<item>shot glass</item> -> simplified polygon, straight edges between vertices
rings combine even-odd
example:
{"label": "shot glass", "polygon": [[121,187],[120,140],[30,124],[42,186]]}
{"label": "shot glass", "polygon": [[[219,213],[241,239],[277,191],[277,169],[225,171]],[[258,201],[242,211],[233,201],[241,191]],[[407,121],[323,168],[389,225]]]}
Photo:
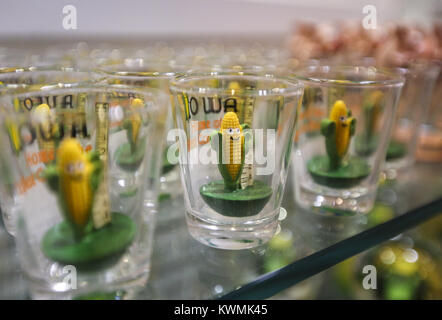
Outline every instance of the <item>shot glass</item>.
{"label": "shot glass", "polygon": [[439,66],[434,63],[421,61],[412,63],[408,68],[401,69],[397,69],[397,72],[403,74],[405,78],[405,83],[399,100],[395,123],[393,127],[392,136],[388,145],[384,169],[387,179],[393,179],[399,175],[405,175],[414,162],[416,153],[419,129],[429,111],[430,104],[430,100],[439,72]]}
{"label": "shot glass", "polygon": [[179,157],[182,181],[184,188],[186,218],[190,234],[197,240],[209,246],[226,249],[242,249],[255,247],[268,241],[276,233],[282,197],[285,184],[298,108],[300,105],[303,88],[299,81],[240,72],[236,73],[213,73],[191,74],[175,78],[171,83],[170,88],[174,98],[173,104],[176,128],[174,134],[177,140],[175,147],[179,149]]}
{"label": "shot glass", "polygon": [[[11,154],[14,161],[2,161],[7,167],[8,176],[3,170],[1,180],[8,179],[16,196],[16,239],[18,254],[33,298],[56,299],[92,297],[96,294],[123,292],[129,296],[145,283],[149,274],[155,206],[160,169],[158,156],[163,147],[161,138],[164,133],[165,105],[170,100],[162,92],[121,85],[117,86],[94,84],[63,85],[59,84],[42,86],[39,90],[5,94],[0,97],[0,107],[6,116],[1,118],[0,134],[1,152]],[[131,193],[122,193],[117,183],[132,182]]]}
{"label": "shot glass", "polygon": [[[64,67],[53,65],[44,67],[8,67],[0,68],[0,95],[24,92],[32,90],[37,90],[41,87],[54,84],[63,85],[77,85],[81,83],[93,83],[99,81],[99,76],[93,72],[81,71],[71,67]],[[14,235],[15,231],[15,226],[13,223],[15,212],[15,196],[12,188],[7,183],[6,179],[0,187],[0,206],[4,224],[9,234]],[[56,102],[55,100],[50,101],[48,97],[42,97],[38,102],[47,104],[52,107]],[[24,110],[31,110],[33,101],[29,100],[24,102],[21,108]],[[63,102],[67,108],[71,108],[71,102],[69,96]],[[10,112],[19,112],[21,107],[17,104]],[[3,117],[7,116],[4,112],[6,109],[0,115]]]}
{"label": "shot glass", "polygon": [[439,76],[437,78],[430,101],[430,107],[427,113],[424,117],[424,121],[421,125],[417,151],[417,159],[418,161],[434,163],[442,163],[442,107],[440,101],[442,101],[442,72],[440,72],[442,68],[442,60],[438,60],[433,62],[439,69]]}
{"label": "shot glass", "polygon": [[[109,65],[99,67],[98,72],[104,76],[106,82],[110,84],[121,84],[134,85],[149,88],[155,88],[162,91],[171,97],[169,90],[169,80],[178,75],[178,71],[164,63],[156,63],[150,64],[142,58],[127,58],[123,64]],[[160,188],[162,194],[175,195],[182,194],[182,189],[179,176],[178,162],[170,162],[167,153],[167,138],[165,148],[162,153],[162,172],[160,180]],[[165,105],[168,115],[166,132],[173,128],[170,104]]]}
{"label": "shot glass", "polygon": [[292,161],[294,168],[295,197],[298,204],[307,209],[327,215],[353,215],[357,213],[367,213],[373,206],[381,168],[384,162],[396,108],[404,80],[402,76],[392,70],[361,67],[344,67],[312,66],[298,70],[293,76],[302,81],[305,87],[297,133],[295,140],[295,155]]}

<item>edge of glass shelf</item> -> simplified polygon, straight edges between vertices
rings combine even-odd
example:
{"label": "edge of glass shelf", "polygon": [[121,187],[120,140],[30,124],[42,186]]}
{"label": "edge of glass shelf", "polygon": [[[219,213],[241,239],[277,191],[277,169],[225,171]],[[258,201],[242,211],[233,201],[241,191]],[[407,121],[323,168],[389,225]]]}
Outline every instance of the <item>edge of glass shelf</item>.
{"label": "edge of glass shelf", "polygon": [[264,275],[249,283],[218,298],[221,300],[250,300],[267,299],[284,290],[355,255],[360,253],[394,237],[402,233],[441,213],[442,209],[442,196],[440,198],[383,223],[362,232],[303,258],[273,272]]}

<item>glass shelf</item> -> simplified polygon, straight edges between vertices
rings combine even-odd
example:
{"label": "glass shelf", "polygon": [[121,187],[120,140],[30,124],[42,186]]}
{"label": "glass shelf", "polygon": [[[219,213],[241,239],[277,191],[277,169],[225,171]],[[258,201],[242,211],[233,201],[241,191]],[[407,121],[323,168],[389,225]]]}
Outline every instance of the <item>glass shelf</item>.
{"label": "glass shelf", "polygon": [[[252,250],[232,251],[210,248],[194,240],[188,233],[184,215],[184,205],[182,195],[163,199],[159,206],[150,278],[145,288],[138,293],[136,299],[259,299],[268,298],[348,258],[396,236],[401,233],[442,212],[442,164],[417,164],[410,173],[409,180],[385,184],[379,189],[377,206],[370,214],[363,216],[323,216],[295,207],[292,184],[289,178],[282,207],[287,210],[287,216],[282,220],[280,233],[269,243]],[[19,270],[12,239],[1,227],[0,232],[0,299],[17,299],[28,298],[24,280]]]}

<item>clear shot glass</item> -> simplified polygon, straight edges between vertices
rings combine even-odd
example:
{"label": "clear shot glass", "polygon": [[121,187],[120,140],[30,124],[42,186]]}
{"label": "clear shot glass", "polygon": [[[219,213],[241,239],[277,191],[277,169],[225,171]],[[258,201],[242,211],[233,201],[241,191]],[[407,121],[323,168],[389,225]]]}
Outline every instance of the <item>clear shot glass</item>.
{"label": "clear shot glass", "polygon": [[[15,94],[32,90],[37,90],[42,87],[55,84],[59,85],[70,86],[77,85],[83,83],[93,83],[99,81],[98,75],[92,72],[84,71],[80,71],[71,67],[63,67],[54,65],[43,67],[8,67],[0,68],[0,95]],[[15,195],[12,188],[6,183],[0,187],[0,205],[4,224],[7,231],[13,236],[15,232],[15,225],[13,224],[15,212]],[[29,111],[32,107],[31,101],[26,101],[21,107],[16,103],[11,112]],[[51,101],[43,96],[39,102],[48,104],[50,107],[54,105],[55,101]],[[67,108],[71,107],[69,97],[63,102]],[[7,116],[4,109],[0,116],[3,117]]]}
{"label": "clear shot glass", "polygon": [[293,166],[296,201],[304,208],[327,215],[353,215],[359,213],[367,213],[373,206],[381,168],[384,162],[398,100],[404,80],[402,76],[392,70],[361,67],[345,67],[311,66],[296,71],[293,76],[304,83],[305,88],[295,142],[295,154],[292,161]]}
{"label": "clear shot glass", "polygon": [[[2,181],[7,180],[15,195],[16,240],[19,258],[33,298],[56,299],[91,297],[105,293],[123,292],[125,296],[129,296],[145,283],[149,274],[154,222],[154,212],[160,169],[158,156],[163,147],[161,138],[164,133],[165,105],[170,99],[161,92],[122,85],[116,86],[95,84],[61,85],[45,85],[38,90],[5,94],[0,97],[0,108],[4,115],[0,121],[1,165],[7,169],[0,172]],[[130,192],[123,194],[113,182],[123,176],[134,183]],[[11,154],[12,161],[2,155]]]}
{"label": "clear shot glass", "polygon": [[[104,76],[106,83],[113,84],[121,84],[134,85],[147,88],[154,88],[162,91],[170,97],[169,84],[169,80],[178,75],[178,69],[173,68],[166,63],[150,63],[143,58],[126,58],[123,64],[105,65],[98,68],[98,73]],[[168,161],[167,152],[167,140],[162,155],[162,172],[160,180],[161,193],[171,195],[182,194],[182,188],[180,183],[178,163]],[[168,117],[166,125],[168,130],[173,128],[170,103],[164,106],[167,112]]]}
{"label": "clear shot glass", "polygon": [[173,133],[177,142],[169,148],[179,148],[179,157],[182,181],[184,188],[186,218],[190,234],[200,242],[213,247],[227,249],[242,249],[255,247],[268,241],[276,233],[282,197],[285,184],[298,108],[300,105],[303,88],[299,81],[253,74],[212,72],[199,74],[190,74],[173,79],[170,86],[174,98],[173,105],[176,128]]}
{"label": "clear shot glass", "polygon": [[442,60],[438,60],[433,62],[439,69],[439,76],[437,78],[433,92],[431,96],[429,109],[424,117],[424,121],[420,128],[420,133],[417,151],[417,160],[419,161],[431,163],[442,163],[442,106],[440,102],[442,99],[442,72],[440,72],[442,68]]}
{"label": "clear shot glass", "polygon": [[403,74],[405,81],[399,101],[394,125],[391,138],[387,150],[385,168],[386,178],[394,179],[399,175],[405,175],[414,162],[419,134],[419,130],[429,111],[431,102],[430,99],[440,70],[437,64],[430,62],[421,61],[412,63],[408,68],[401,69],[397,69],[397,72]]}

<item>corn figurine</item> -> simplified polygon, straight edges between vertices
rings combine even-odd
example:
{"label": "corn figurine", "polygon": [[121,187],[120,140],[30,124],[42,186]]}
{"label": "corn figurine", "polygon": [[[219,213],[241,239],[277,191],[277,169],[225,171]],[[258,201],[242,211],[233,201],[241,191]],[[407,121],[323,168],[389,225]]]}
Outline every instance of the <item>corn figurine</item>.
{"label": "corn figurine", "polygon": [[102,171],[102,164],[97,153],[93,152],[86,154],[78,141],[73,138],[69,138],[62,141],[57,151],[56,164],[48,166],[44,173],[44,176],[51,190],[58,193],[60,207],[66,219],[73,228],[77,240],[87,233],[90,232],[93,226],[92,222],[92,210],[94,199],[94,195],[99,185]]}
{"label": "corn figurine", "polygon": [[35,108],[34,113],[34,118],[36,123],[37,129],[37,139],[40,150],[54,150],[55,146],[55,139],[57,135],[58,131],[58,126],[54,122],[52,118],[51,113],[50,107],[46,104],[41,104]]}
{"label": "corn figurine", "polygon": [[382,109],[384,97],[382,91],[376,90],[371,94],[365,102],[363,107],[366,121],[365,125],[366,139],[370,141],[373,137],[375,131],[378,124]]}
{"label": "corn figurine", "polygon": [[[258,214],[264,207],[270,198],[273,192],[272,188],[262,181],[254,180],[249,184],[242,186],[241,179],[245,166],[244,167],[246,156],[252,143],[252,134],[247,123],[240,124],[236,112],[226,112],[221,123],[220,130],[212,134],[210,139],[211,147],[218,153],[218,168],[223,180],[214,180],[200,187],[200,194],[207,205],[218,213],[230,217],[245,217]],[[250,169],[253,173],[253,165],[250,163]]]}
{"label": "corn figurine", "polygon": [[219,162],[218,167],[225,183],[226,188],[233,191],[239,188],[239,183],[244,163],[244,159],[248,143],[246,143],[243,129],[248,128],[248,125],[240,125],[236,113],[232,112],[227,112],[222,119],[221,130],[217,132],[218,138],[218,147],[216,144],[216,140],[212,135],[211,139],[212,147],[218,151],[218,158]]}
{"label": "corn figurine", "polygon": [[341,100],[339,100],[334,103],[330,113],[329,119],[323,119],[321,123],[321,133],[325,136],[326,150],[329,157],[330,170],[337,170],[341,165],[343,159],[347,153],[351,138],[355,134],[356,119],[351,116],[351,111],[347,109],[346,104]]}
{"label": "corn figurine", "polygon": [[9,120],[11,119],[6,118],[5,122],[8,133],[9,138],[14,151],[18,154],[22,149],[22,146],[20,138],[19,126],[13,121]]}
{"label": "corn figurine", "polygon": [[134,99],[131,104],[130,108],[132,113],[128,119],[124,123],[124,127],[127,131],[127,135],[130,146],[131,154],[135,153],[138,142],[139,133],[142,124],[142,120],[141,116],[138,111],[145,105],[141,99]]}
{"label": "corn figurine", "polygon": [[126,119],[123,123],[123,127],[126,131],[127,138],[128,142],[120,145],[115,152],[115,159],[118,166],[124,170],[132,172],[138,170],[143,160],[145,152],[146,137],[141,136],[141,132],[144,120],[141,112],[145,102],[137,98],[132,100],[129,109],[127,112]]}

